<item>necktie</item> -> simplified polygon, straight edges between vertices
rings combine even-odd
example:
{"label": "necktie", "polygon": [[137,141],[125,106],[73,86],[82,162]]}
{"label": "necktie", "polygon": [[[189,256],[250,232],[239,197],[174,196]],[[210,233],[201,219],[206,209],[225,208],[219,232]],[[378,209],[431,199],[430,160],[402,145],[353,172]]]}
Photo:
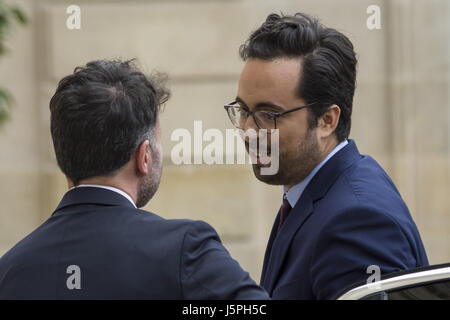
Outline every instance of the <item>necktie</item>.
{"label": "necktie", "polygon": [[285,198],[283,198],[283,203],[280,209],[280,218],[278,228],[278,233],[281,228],[281,227],[286,220],[291,209],[292,209],[290,205],[288,200]]}

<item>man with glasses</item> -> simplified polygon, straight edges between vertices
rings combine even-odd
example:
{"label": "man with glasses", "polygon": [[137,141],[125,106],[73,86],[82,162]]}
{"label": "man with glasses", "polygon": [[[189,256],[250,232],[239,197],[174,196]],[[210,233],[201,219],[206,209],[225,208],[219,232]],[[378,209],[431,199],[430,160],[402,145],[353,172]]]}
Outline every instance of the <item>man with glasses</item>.
{"label": "man with glasses", "polygon": [[[347,287],[371,277],[370,270],[378,270],[381,274],[428,265],[427,257],[418,231],[405,203],[390,178],[374,159],[360,154],[354,141],[349,138],[357,62],[352,44],[346,36],[335,30],[324,26],[316,19],[304,14],[285,16],[271,14],[240,48],[241,57],[246,62],[240,77],[237,98],[225,107],[233,125],[243,130],[279,130],[279,171],[273,175],[262,174],[262,169],[270,164],[257,161],[253,164],[254,175],[264,183],[283,186],[282,205],[276,217],[267,246],[261,278],[261,284],[274,299],[333,299]],[[246,134],[245,143],[248,151],[251,140]],[[270,149],[270,138],[266,148]]]}

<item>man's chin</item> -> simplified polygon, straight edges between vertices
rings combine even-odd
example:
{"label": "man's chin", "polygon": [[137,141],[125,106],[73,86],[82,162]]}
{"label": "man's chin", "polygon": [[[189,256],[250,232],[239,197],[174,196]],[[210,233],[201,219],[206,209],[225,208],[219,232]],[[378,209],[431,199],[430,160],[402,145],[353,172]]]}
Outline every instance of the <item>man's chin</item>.
{"label": "man's chin", "polygon": [[283,185],[283,183],[280,178],[279,173],[271,175],[267,175],[261,174],[261,169],[266,167],[266,168],[270,167],[270,164],[264,164],[266,165],[260,164],[253,164],[252,166],[255,177],[262,182],[272,185]]}

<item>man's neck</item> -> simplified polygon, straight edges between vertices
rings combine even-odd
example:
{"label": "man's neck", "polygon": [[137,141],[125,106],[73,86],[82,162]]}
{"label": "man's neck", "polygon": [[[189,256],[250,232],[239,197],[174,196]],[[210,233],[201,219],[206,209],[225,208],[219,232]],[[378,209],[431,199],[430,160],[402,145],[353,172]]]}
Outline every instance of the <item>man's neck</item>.
{"label": "man's neck", "polygon": [[[315,168],[326,159],[326,158],[339,143],[336,138],[333,137],[333,139],[330,139],[323,144],[321,148],[321,155],[318,161],[313,169]],[[301,180],[296,183],[284,186],[286,194],[294,185],[295,185],[299,183],[304,180]]]}
{"label": "man's neck", "polygon": [[332,151],[339,143],[338,142],[336,138],[333,138],[323,144],[321,155],[321,157],[317,165],[321,163]]}

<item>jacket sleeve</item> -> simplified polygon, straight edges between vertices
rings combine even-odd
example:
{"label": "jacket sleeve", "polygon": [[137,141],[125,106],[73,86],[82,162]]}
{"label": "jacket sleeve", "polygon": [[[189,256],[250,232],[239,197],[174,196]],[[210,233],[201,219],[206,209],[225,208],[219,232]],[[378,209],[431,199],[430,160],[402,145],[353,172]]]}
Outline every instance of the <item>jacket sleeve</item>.
{"label": "jacket sleeve", "polygon": [[318,241],[311,260],[310,276],[312,281],[313,292],[318,299],[334,299],[348,287],[359,282],[365,282],[374,274],[373,270],[379,268],[380,274],[384,274],[415,267],[416,261],[410,243],[397,222],[382,212],[366,208],[355,208],[330,218],[323,226],[318,237]]}
{"label": "jacket sleeve", "polygon": [[250,278],[248,273],[243,270],[238,263],[230,255],[221,242],[218,235],[212,227],[206,223],[201,221],[195,221],[191,223],[185,235],[182,248],[180,263],[180,276],[183,299],[237,299],[241,300],[264,299],[268,299],[267,293]]}

